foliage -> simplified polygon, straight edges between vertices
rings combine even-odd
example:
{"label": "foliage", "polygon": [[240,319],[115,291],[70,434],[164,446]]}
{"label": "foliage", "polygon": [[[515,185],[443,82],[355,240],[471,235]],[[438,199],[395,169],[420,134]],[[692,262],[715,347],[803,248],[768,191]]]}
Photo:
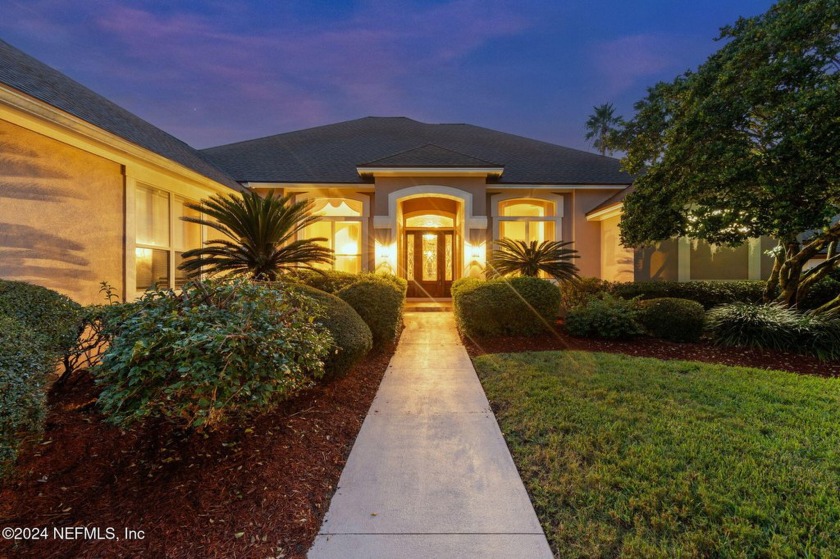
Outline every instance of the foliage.
{"label": "foliage", "polygon": [[[789,306],[797,302],[799,289],[817,281],[840,260],[837,250],[840,224],[832,219],[840,213],[840,96],[840,41],[836,25],[840,18],[840,4],[835,0],[781,0],[764,14],[740,20],[721,31],[722,47],[695,71],[650,88],[647,97],[636,104],[636,114],[624,131],[625,169],[637,175],[634,192],[626,197],[621,225],[622,243],[632,247],[683,235],[719,244],[739,245],[749,239],[764,236],[780,239],[773,273],[767,287],[767,298],[780,286],[779,301]],[[801,270],[810,258],[828,248],[829,258],[820,269],[806,277]]]}
{"label": "foliage", "polygon": [[560,303],[560,293],[558,287],[544,279],[523,276],[519,277],[482,280],[471,278],[464,278],[453,283],[452,290],[455,317],[459,328],[463,334],[472,337],[507,335],[533,335],[553,330]]}
{"label": "foliage", "polygon": [[47,288],[23,282],[0,280],[0,316],[8,316],[15,319],[35,334],[47,351],[54,353],[58,358],[72,347],[77,337],[82,320],[83,311],[81,306],[67,297]]}
{"label": "foliage", "polygon": [[645,333],[638,321],[639,315],[639,308],[636,300],[625,300],[606,293],[598,297],[592,298],[580,305],[569,310],[565,319],[565,326],[570,335],[582,337],[595,337],[607,339],[628,339]]}
{"label": "foliage", "polygon": [[633,559],[762,557],[772,559],[833,556],[840,547],[837,453],[840,443],[837,411],[840,407],[840,384],[837,380],[770,371],[693,362],[668,361],[611,354],[563,351],[480,356],[474,363],[545,532],[557,558],[618,557]]}
{"label": "foliage", "polygon": [[45,388],[56,357],[55,353],[42,346],[42,337],[12,317],[0,315],[0,479],[9,473],[22,438],[28,435],[38,434],[42,431],[46,410]]}
{"label": "foliage", "polygon": [[287,275],[285,279],[303,284],[328,293],[333,294],[361,279],[362,275],[345,272],[330,270],[297,270]]}
{"label": "foliage", "polygon": [[314,323],[319,311],[311,300],[289,290],[236,280],[231,282],[211,281],[189,282],[178,295],[172,291],[152,291],[136,302],[126,304],[122,322],[108,324],[111,343],[93,372],[97,383],[103,387],[98,403],[111,422],[122,426],[150,416],[159,416],[185,427],[208,428],[225,421],[233,414],[262,411],[307,387],[323,374],[323,359],[333,341]]}
{"label": "foliage", "polygon": [[561,295],[561,310],[564,316],[571,309],[586,302],[591,298],[600,294],[610,292],[614,284],[608,281],[593,277],[581,278],[573,282],[563,282],[559,284]]}
{"label": "foliage", "polygon": [[797,302],[797,308],[800,310],[809,310],[816,309],[833,301],[840,295],[840,269],[835,269],[816,282],[815,282]]}
{"label": "foliage", "polygon": [[324,362],[324,378],[328,380],[344,376],[371,350],[373,342],[371,330],[358,314],[348,303],[336,296],[306,285],[294,285],[293,289],[298,291],[302,294],[315,300],[322,307],[322,313],[315,321],[328,330],[333,340],[333,345]]}
{"label": "foliage", "polygon": [[182,220],[208,227],[226,238],[209,240],[203,247],[186,251],[182,256],[184,260],[179,267],[194,277],[200,275],[231,274],[266,281],[275,281],[280,274],[299,267],[310,268],[315,264],[333,262],[332,250],[317,244],[327,239],[319,238],[296,240],[296,236],[307,226],[316,221],[318,217],[311,215],[312,201],[293,202],[291,194],[277,197],[272,193],[262,196],[255,192],[251,191],[235,194],[215,195],[198,203],[186,203],[187,207],[202,213],[201,217],[183,216]]}
{"label": "foliage", "polygon": [[378,348],[387,347],[395,344],[401,325],[407,287],[407,281],[391,276],[383,276],[370,274],[363,277],[358,281],[338,291],[336,295],[349,304],[369,327],[373,336],[373,347]]}
{"label": "foliage", "polygon": [[706,310],[721,304],[735,302],[760,302],[765,286],[764,282],[759,280],[745,280],[741,281],[701,281],[679,282],[664,281],[626,282],[612,284],[609,291],[617,296],[627,299],[638,297],[642,299],[653,299],[665,297],[687,299],[700,303]]}
{"label": "foliage", "polygon": [[593,145],[600,153],[603,157],[608,152],[612,155],[616,148],[615,143],[616,137],[619,132],[619,128],[623,125],[623,119],[619,116],[615,114],[615,107],[610,103],[593,107],[593,112],[586,121],[585,126],[587,131],[586,136],[586,140],[593,140]]}
{"label": "foliage", "polygon": [[707,314],[707,329],[715,343],[728,346],[764,348],[812,354],[823,360],[840,359],[840,318],[835,313],[817,314],[811,312],[801,313],[792,308],[777,304],[758,305],[741,303],[719,306]]}
{"label": "foliage", "polygon": [[704,330],[705,310],[701,304],[687,299],[673,298],[659,298],[639,302],[639,309],[638,322],[654,337],[676,342],[695,342],[699,340]]}
{"label": "foliage", "polygon": [[574,281],[578,276],[578,267],[571,261],[579,256],[575,249],[565,248],[574,243],[570,242],[544,241],[538,244],[536,240],[529,243],[523,241],[504,238],[496,241],[496,247],[493,252],[487,268],[493,276],[499,276],[518,275],[530,277],[538,277],[541,272],[561,282]]}

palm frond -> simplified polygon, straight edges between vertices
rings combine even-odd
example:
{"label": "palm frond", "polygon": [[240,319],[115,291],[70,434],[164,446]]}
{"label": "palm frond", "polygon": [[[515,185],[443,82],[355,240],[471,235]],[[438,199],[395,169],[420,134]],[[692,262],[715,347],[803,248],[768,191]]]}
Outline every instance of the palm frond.
{"label": "palm frond", "polygon": [[517,275],[536,277],[542,272],[559,281],[575,281],[578,277],[578,269],[572,260],[579,257],[577,250],[568,248],[573,242],[547,241],[540,243],[536,241],[529,242],[505,238],[495,241],[496,247],[493,251],[488,267],[490,274],[498,276]]}

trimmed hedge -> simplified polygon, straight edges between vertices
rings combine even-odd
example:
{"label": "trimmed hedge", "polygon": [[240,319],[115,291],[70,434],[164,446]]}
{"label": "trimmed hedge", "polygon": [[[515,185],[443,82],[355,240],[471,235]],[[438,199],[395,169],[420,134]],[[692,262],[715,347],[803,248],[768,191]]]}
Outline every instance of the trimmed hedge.
{"label": "trimmed hedge", "polygon": [[604,292],[600,297],[592,297],[585,302],[569,310],[565,319],[565,327],[571,335],[579,337],[594,337],[614,340],[627,339],[641,335],[645,333],[638,320],[640,312],[638,302],[634,300],[625,300]]}
{"label": "trimmed hedge", "polygon": [[295,283],[300,283],[330,294],[334,294],[361,279],[361,275],[344,272],[329,270],[320,271],[308,270],[300,270],[283,277]]}
{"label": "trimmed hedge", "polygon": [[333,340],[333,345],[324,363],[324,378],[328,380],[341,377],[347,374],[372,348],[372,334],[370,329],[358,314],[348,303],[336,296],[307,285],[294,285],[294,289],[318,302],[322,307],[322,315],[315,320],[329,331]]}
{"label": "trimmed hedge", "polygon": [[369,327],[373,337],[373,344],[375,348],[387,347],[395,343],[402,321],[402,316],[407,287],[407,281],[391,276],[367,274],[354,283],[338,291],[336,295],[349,304]]}
{"label": "trimmed hedge", "polygon": [[664,281],[629,282],[610,282],[594,278],[587,278],[561,285],[564,309],[568,310],[580,304],[591,297],[607,293],[625,299],[633,299],[638,298],[644,300],[666,298],[688,299],[699,303],[707,310],[721,304],[737,302],[758,303],[762,301],[763,293],[766,283],[761,280],[723,281],[716,282],[708,281],[690,281],[686,282]]}
{"label": "trimmed hedge", "polygon": [[113,424],[124,425],[149,417],[160,417],[184,427],[206,428],[226,421],[232,416],[265,411],[309,386],[323,375],[323,361],[333,343],[328,333],[314,322],[320,310],[312,299],[290,289],[253,283],[244,280],[188,282],[178,294],[171,291],[150,291],[137,302],[125,304],[119,323],[104,321],[105,333],[111,341],[99,364],[92,369],[96,382],[103,387],[98,403]]}
{"label": "trimmed hedge", "polygon": [[556,285],[544,279],[529,277],[515,277],[484,280],[472,278],[464,278],[453,283],[452,292],[455,315],[458,326],[463,334],[473,337],[508,335],[533,335],[553,330],[560,306],[560,292]]}
{"label": "trimmed hedge", "polygon": [[641,301],[639,307],[638,322],[653,336],[659,338],[676,342],[695,342],[699,340],[704,330],[705,310],[701,304],[687,299],[673,298],[660,298]]}
{"label": "trimmed hedge", "polygon": [[13,318],[25,327],[29,329],[41,339],[40,343],[49,351],[56,353],[59,357],[69,351],[74,345],[79,335],[84,313],[83,307],[69,298],[54,291],[43,287],[23,282],[0,280],[0,315]]}
{"label": "trimmed hedge", "polygon": [[56,355],[41,345],[42,337],[13,318],[0,315],[0,479],[10,472],[23,436],[40,433],[43,429],[43,425],[46,414],[46,398],[45,393],[48,376],[52,371]]}

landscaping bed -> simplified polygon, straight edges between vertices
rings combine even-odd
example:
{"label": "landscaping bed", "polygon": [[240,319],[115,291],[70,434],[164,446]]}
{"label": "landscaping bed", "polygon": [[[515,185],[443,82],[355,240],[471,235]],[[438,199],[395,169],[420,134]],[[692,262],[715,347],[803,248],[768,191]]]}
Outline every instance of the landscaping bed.
{"label": "landscaping bed", "polygon": [[840,491],[836,455],[840,442],[840,381],[779,372],[682,361],[667,361],[593,352],[567,351],[483,355],[473,361],[556,557],[629,557],[633,558],[706,557],[830,557],[840,548]]}
{"label": "landscaping bed", "polygon": [[722,347],[703,342],[697,343],[676,343],[648,337],[643,337],[622,341],[572,337],[564,332],[561,320],[554,332],[533,336],[508,336],[477,338],[462,337],[468,352],[474,357],[490,353],[509,353],[529,351],[576,350],[616,353],[669,360],[677,359],[785,371],[830,377],[840,377],[840,362],[823,362],[812,356],[761,349]]}
{"label": "landscaping bed", "polygon": [[[94,404],[98,392],[87,372],[78,373],[63,386],[52,389],[45,432],[41,443],[22,449],[14,475],[0,484],[0,526],[49,528],[49,539],[41,541],[0,541],[0,557],[76,558],[103,557],[229,558],[304,557],[319,528],[351,448],[393,352],[370,353],[349,375],[327,384],[320,384],[257,418],[247,427],[229,427],[188,437],[157,420],[125,431],[104,423]],[[106,538],[106,528],[114,528],[120,540],[54,540],[53,527],[98,527]],[[123,529],[143,530],[144,539],[126,540],[123,536]]]}

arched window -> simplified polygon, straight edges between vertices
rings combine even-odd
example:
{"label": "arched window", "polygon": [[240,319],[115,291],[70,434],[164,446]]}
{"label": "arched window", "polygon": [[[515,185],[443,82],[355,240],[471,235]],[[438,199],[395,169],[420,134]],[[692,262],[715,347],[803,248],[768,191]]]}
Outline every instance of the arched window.
{"label": "arched window", "polygon": [[[302,238],[308,239],[322,237],[328,239],[318,243],[333,250],[335,255],[335,263],[331,266],[334,270],[352,273],[358,273],[362,271],[362,261],[363,229],[362,225],[363,209],[363,202],[345,198],[314,198],[313,214],[319,216],[319,220],[305,228],[302,233]],[[330,268],[329,264],[320,267]]]}
{"label": "arched window", "polygon": [[506,238],[528,242],[535,241],[540,242],[554,240],[557,220],[554,202],[545,200],[531,199],[512,199],[499,202],[498,220],[499,224],[499,238]]}

